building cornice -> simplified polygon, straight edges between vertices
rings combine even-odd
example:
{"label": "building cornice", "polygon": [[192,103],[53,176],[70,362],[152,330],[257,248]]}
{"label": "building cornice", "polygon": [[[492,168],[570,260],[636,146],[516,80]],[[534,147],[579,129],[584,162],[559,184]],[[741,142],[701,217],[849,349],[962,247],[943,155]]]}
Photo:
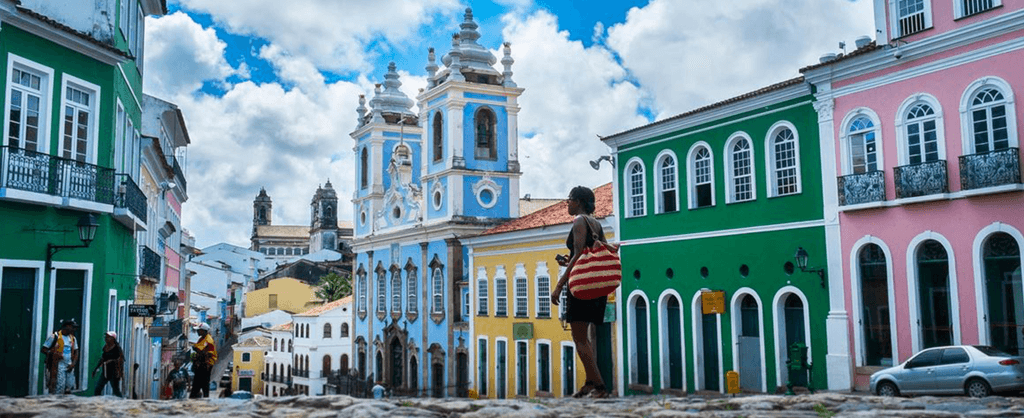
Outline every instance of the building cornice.
{"label": "building cornice", "polygon": [[47,19],[43,16],[24,8],[15,6],[14,10],[6,7],[0,9],[0,19],[5,23],[10,24],[32,34],[43,38],[108,65],[115,65],[132,58],[123,52],[102,42]]}
{"label": "building cornice", "polygon": [[[572,226],[571,222],[551,225],[523,230],[476,236],[461,240],[464,245],[474,247],[475,255],[482,255],[477,249],[485,247],[522,244],[526,242],[533,242],[566,238]],[[614,233],[615,217],[613,216],[598,219],[605,233]],[[520,250],[536,250],[536,247],[525,247]],[[509,251],[522,252],[518,249],[506,249]],[[612,238],[610,242],[616,242],[617,238]]]}
{"label": "building cornice", "polygon": [[386,249],[393,243],[404,242],[426,242],[447,239],[461,239],[477,235],[484,231],[497,225],[506,220],[497,220],[488,224],[461,224],[450,222],[445,224],[429,226],[418,225],[397,231],[365,236],[353,240],[353,251],[359,253],[371,250]]}

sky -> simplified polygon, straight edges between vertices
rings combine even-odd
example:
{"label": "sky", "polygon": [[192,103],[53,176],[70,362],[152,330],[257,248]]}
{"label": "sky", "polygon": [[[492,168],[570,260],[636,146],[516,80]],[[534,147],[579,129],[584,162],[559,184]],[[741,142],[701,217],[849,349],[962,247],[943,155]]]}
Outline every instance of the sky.
{"label": "sky", "polygon": [[520,194],[560,199],[575,185],[595,187],[613,180],[609,164],[595,172],[587,162],[610,152],[597,136],[607,136],[798,76],[799,68],[815,63],[824,52],[840,52],[839,41],[852,46],[857,37],[874,34],[870,0],[474,0],[170,0],[168,15],[146,18],[144,92],[177,104],[183,112],[191,140],[185,163],[189,197],[183,208],[182,221],[201,247],[223,242],[248,247],[252,225],[252,202],[262,186],[272,198],[274,225],[309,225],[310,201],[317,187],[330,180],[339,195],[339,216],[352,220],[351,197],[355,187],[354,140],[348,135],[356,128],[358,95],[372,96],[374,83],[382,82],[389,61],[397,64],[404,92],[412,99],[426,83],[427,48],[446,54],[466,8],[471,7],[481,35],[480,43],[500,58],[501,42],[511,42],[513,80],[525,90],[519,100],[519,152],[522,171]]}

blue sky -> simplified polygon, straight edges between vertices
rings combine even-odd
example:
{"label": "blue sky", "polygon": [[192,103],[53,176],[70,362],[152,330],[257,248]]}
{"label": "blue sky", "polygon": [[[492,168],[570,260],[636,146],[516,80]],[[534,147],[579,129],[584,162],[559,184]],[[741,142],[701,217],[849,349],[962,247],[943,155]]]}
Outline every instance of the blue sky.
{"label": "blue sky", "polygon": [[[193,141],[188,152],[189,199],[184,206],[183,222],[202,246],[225,242],[248,247],[253,196],[264,186],[274,201],[274,224],[309,224],[308,203],[317,186],[330,179],[345,203],[354,188],[353,141],[348,135],[355,127],[358,94],[372,95],[373,84],[382,80],[388,61],[397,62],[404,92],[412,98],[425,83],[426,48],[435,47],[439,57],[450,49],[450,36],[457,31],[466,6],[472,6],[483,44],[496,52],[504,40],[512,43],[514,81],[526,90],[519,100],[519,151],[523,172],[520,194],[558,198],[577,183],[594,187],[612,181],[609,167],[594,172],[586,162],[608,152],[596,135],[609,135],[790,78],[825,52],[837,52],[839,40],[851,45],[856,37],[874,33],[869,0],[704,0],[588,1],[498,0],[486,1],[428,0],[170,0],[168,15],[147,18],[145,92],[180,105]],[[351,218],[351,205],[341,204],[341,217]]]}

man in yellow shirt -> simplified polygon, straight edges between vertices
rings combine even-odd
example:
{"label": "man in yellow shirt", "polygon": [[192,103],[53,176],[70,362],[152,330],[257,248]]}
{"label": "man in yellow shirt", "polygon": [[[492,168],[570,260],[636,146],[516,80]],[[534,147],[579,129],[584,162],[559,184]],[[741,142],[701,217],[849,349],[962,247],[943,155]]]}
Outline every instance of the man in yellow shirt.
{"label": "man in yellow shirt", "polygon": [[195,329],[200,338],[192,347],[193,352],[192,357],[193,362],[192,366],[194,374],[192,389],[190,394],[190,398],[209,397],[209,387],[212,369],[217,360],[217,352],[214,340],[209,333],[210,326],[206,323],[202,323]]}

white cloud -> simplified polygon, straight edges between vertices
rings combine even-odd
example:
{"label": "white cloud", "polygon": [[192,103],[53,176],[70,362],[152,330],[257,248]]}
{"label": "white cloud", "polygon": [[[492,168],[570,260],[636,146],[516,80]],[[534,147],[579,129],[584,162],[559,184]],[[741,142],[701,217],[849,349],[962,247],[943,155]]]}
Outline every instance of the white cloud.
{"label": "white cloud", "polygon": [[206,80],[222,80],[234,74],[245,75],[245,68],[235,69],[223,57],[227,45],[218,38],[214,30],[203,28],[188,15],[179,11],[173,14],[159,18],[146,18],[144,85],[147,93],[160,97],[169,97],[180,92],[192,92],[199,89]]}
{"label": "white cloud", "polygon": [[423,24],[429,23],[436,14],[449,14],[461,7],[457,0],[386,0],[364,1],[308,0],[257,0],[235,1],[213,0],[180,0],[184,7],[212,15],[217,23],[233,33],[260,37],[288,52],[291,56],[304,58],[320,69],[335,71],[366,71],[372,69],[373,54],[367,52],[367,46],[380,38],[399,44],[409,41]]}
{"label": "white cloud", "polygon": [[837,51],[839,41],[845,40],[849,46],[856,37],[874,33],[871,1],[827,0],[773,0],[715,1],[652,0],[647,6],[630,10],[624,23],[614,25],[608,30],[607,45],[619,55],[624,64],[653,99],[659,119],[734,96],[799,75],[798,68],[815,63],[822,53]]}

